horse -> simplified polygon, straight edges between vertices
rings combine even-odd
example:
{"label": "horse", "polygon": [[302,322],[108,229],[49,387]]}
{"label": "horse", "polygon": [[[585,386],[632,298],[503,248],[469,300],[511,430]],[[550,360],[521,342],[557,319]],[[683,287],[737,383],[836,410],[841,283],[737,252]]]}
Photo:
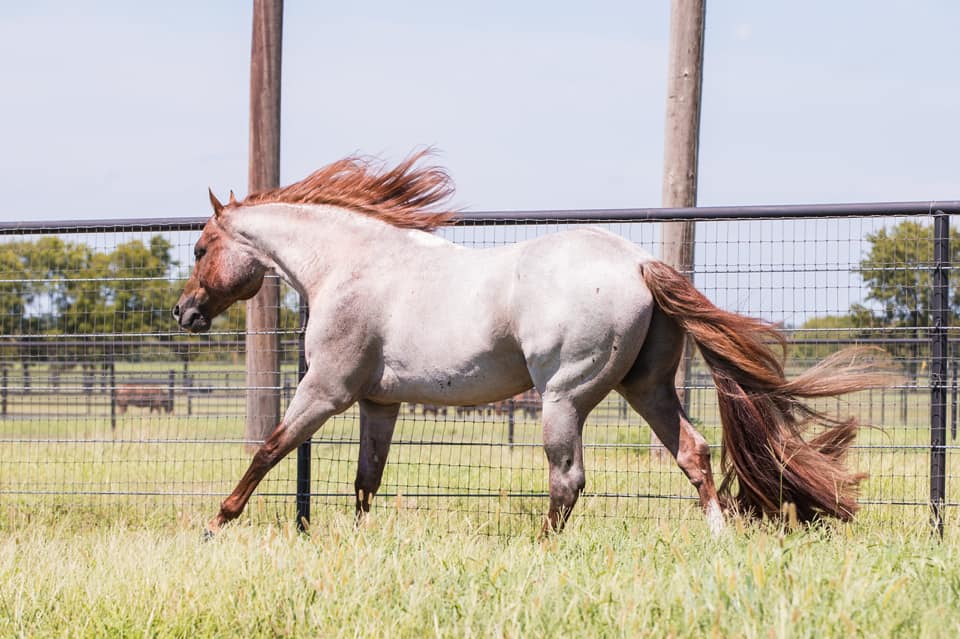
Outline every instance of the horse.
{"label": "horse", "polygon": [[[354,483],[356,515],[363,518],[380,484],[401,402],[461,406],[491,404],[534,388],[542,397],[542,427],[549,482],[549,504],[540,534],[561,532],[586,485],[581,433],[589,412],[611,391],[617,391],[647,422],[694,487],[710,530],[723,530],[726,509],[759,516],[777,516],[789,501],[802,522],[828,516],[848,521],[857,510],[857,486],[864,476],[847,469],[843,458],[858,429],[857,421],[824,415],[805,402],[890,383],[863,348],[844,349],[792,380],[785,377],[786,340],[775,324],[720,309],[699,292],[685,276],[626,239],[596,227],[577,228],[510,245],[487,248],[463,248],[432,233],[456,218],[441,205],[454,193],[451,180],[442,168],[423,162],[423,151],[390,168],[370,158],[350,157],[331,164],[290,185],[222,202],[209,190],[213,212],[194,247],[195,264],[172,314],[181,329],[194,333],[209,331],[212,320],[235,302],[256,295],[268,270],[276,273],[307,299],[310,311],[305,331],[307,370],[279,424],[254,455],[244,475],[206,527],[211,535],[240,515],[264,475],[333,416],[359,403],[359,459]],[[714,375],[723,426],[720,488],[712,475],[709,445],[684,413],[675,388],[675,374],[689,334]]]}
{"label": "horse", "polygon": [[174,400],[172,391],[158,384],[144,383],[128,383],[117,386],[115,393],[115,401],[117,409],[121,414],[125,414],[129,406],[148,408],[151,415],[155,410],[158,414],[162,412],[172,413],[174,408]]}

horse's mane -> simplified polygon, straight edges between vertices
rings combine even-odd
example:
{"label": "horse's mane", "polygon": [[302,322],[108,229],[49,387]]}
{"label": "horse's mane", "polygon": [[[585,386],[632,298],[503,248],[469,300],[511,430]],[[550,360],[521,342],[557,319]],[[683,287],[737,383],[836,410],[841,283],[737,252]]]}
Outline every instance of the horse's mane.
{"label": "horse's mane", "polygon": [[385,170],[382,163],[370,157],[351,156],[321,168],[302,180],[287,186],[251,194],[242,201],[227,206],[244,206],[268,203],[315,204],[341,207],[375,217],[395,226],[429,231],[450,223],[454,217],[453,211],[436,210],[435,206],[450,197],[455,189],[445,169],[434,166],[416,166],[419,161],[432,153],[427,149],[412,154],[393,169]]}

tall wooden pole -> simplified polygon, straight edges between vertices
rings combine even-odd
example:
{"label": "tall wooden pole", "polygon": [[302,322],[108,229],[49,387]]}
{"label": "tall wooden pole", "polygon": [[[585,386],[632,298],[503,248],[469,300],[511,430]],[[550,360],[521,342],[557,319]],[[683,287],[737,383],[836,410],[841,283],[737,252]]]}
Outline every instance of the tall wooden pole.
{"label": "tall wooden pole", "polygon": [[[248,191],[252,193],[279,186],[282,23],[283,0],[254,0],[253,15],[251,61],[249,162]],[[246,366],[247,386],[245,440],[250,441],[263,441],[278,423],[280,409],[280,348],[277,330],[279,322],[279,281],[275,276],[266,277],[259,293],[247,302]],[[259,447],[255,444],[247,444],[251,452]]]}
{"label": "tall wooden pole", "polygon": [[[672,0],[671,10],[662,203],[664,207],[696,207],[698,156],[706,0]],[[695,226],[693,221],[663,222],[661,228],[662,260],[693,279]],[[678,393],[685,409],[689,409],[689,397],[685,390],[693,347],[688,339],[676,377]]]}

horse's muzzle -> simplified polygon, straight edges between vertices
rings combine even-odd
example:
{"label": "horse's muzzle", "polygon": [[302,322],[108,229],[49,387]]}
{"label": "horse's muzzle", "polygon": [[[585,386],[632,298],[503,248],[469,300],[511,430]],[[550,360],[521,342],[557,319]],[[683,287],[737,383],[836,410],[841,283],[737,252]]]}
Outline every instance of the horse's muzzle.
{"label": "horse's muzzle", "polygon": [[189,303],[180,302],[173,309],[173,315],[180,327],[192,333],[200,333],[208,331],[211,323],[203,314],[196,305]]}

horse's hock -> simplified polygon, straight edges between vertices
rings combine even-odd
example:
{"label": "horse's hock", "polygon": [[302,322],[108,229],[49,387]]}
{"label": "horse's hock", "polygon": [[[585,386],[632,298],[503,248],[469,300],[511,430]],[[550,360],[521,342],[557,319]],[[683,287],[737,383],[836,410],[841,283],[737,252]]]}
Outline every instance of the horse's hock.
{"label": "horse's hock", "polygon": [[[242,312],[229,310],[200,338],[178,331],[169,318],[205,219],[58,225],[2,225],[3,244],[17,255],[36,255],[56,237],[62,250],[90,256],[68,262],[48,250],[46,272],[0,266],[0,350],[0,510],[45,506],[93,509],[104,522],[126,517],[202,517],[216,509],[250,461],[243,438],[246,380],[243,368],[244,331]],[[780,324],[789,340],[789,379],[848,345],[875,346],[890,352],[906,378],[894,389],[869,389],[838,399],[814,400],[817,409],[844,414],[884,429],[861,429],[847,459],[852,472],[869,473],[860,490],[861,517],[895,524],[950,520],[960,502],[956,448],[958,365],[952,291],[948,215],[960,212],[957,203],[698,211],[696,288],[719,307]],[[416,510],[453,530],[473,526],[489,532],[528,532],[539,525],[550,499],[543,442],[541,398],[527,394],[478,405],[452,406],[420,402],[400,408],[384,474],[372,509]],[[586,484],[572,521],[595,518],[699,519],[697,493],[671,457],[654,453],[647,424],[615,392],[598,403],[582,431]],[[352,516],[356,506],[355,479],[361,435],[359,409],[354,406],[328,420],[307,446],[280,462],[262,482],[244,516],[257,520],[293,519],[308,508],[310,517]],[[659,219],[668,214],[650,210],[591,213],[485,214],[437,232],[463,247],[497,246],[549,234],[570,223],[595,223],[656,254]],[[721,436],[716,391],[702,359],[696,355],[684,381],[685,413],[711,446],[715,469],[719,466]],[[280,311],[280,387],[274,388],[284,409],[293,398],[298,377],[301,334],[296,294],[284,287]],[[917,306],[893,297],[894,319],[882,319],[881,302],[870,299],[872,282],[912,290]],[[108,280],[99,275],[93,257],[112,253],[122,266]],[[879,237],[892,249],[881,256]]]}

